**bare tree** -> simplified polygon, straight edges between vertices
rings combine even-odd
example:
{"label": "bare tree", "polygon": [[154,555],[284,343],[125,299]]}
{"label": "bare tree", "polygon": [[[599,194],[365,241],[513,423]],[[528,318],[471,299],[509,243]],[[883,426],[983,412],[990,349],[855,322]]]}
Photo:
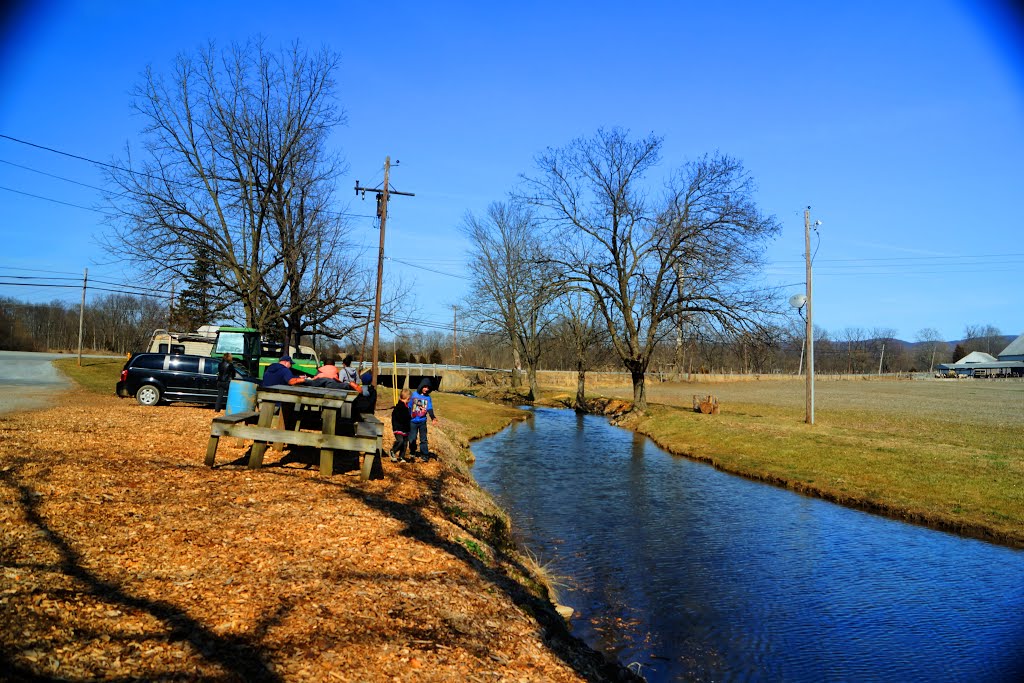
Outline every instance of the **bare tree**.
{"label": "bare tree", "polygon": [[948,354],[948,345],[943,339],[938,330],[934,328],[923,328],[917,332],[916,341],[922,345],[918,354],[915,360],[922,368],[927,364],[929,373],[933,372],[934,368],[936,355],[941,359]]}
{"label": "bare tree", "polygon": [[700,319],[723,330],[758,329],[777,308],[766,292],[750,284],[762,264],[761,242],[779,230],[775,219],[762,215],[753,202],[753,180],[736,159],[722,155],[705,156],[680,168],[668,179],[663,198],[650,200],[642,181],[658,160],[663,140],[653,135],[634,141],[624,130],[600,130],[592,138],[578,138],[562,149],[548,149],[536,158],[539,176],[524,177],[526,198],[544,210],[544,217],[560,228],[552,256],[573,284],[591,291],[618,357],[632,376],[635,409],[646,410],[645,375],[653,353],[680,316]]}
{"label": "bare tree", "polygon": [[[525,363],[529,388],[528,399],[533,400],[538,396],[537,367],[543,350],[542,336],[554,317],[554,304],[561,290],[561,279],[542,249],[543,242],[533,213],[529,207],[515,201],[491,203],[484,217],[479,218],[471,213],[464,218],[463,230],[471,244],[469,268],[473,275],[472,297],[467,307],[481,324],[502,330],[511,343],[516,360]],[[516,366],[513,370],[514,378],[518,370]]]}
{"label": "bare tree", "polygon": [[181,55],[167,78],[148,68],[142,84],[133,92],[133,107],[145,122],[143,158],[114,164],[109,175],[122,192],[108,197],[118,216],[105,243],[111,254],[132,261],[143,274],[158,280],[184,279],[200,253],[209,256],[211,292],[236,311],[234,317],[259,330],[282,328],[288,337],[320,326],[340,336],[357,323],[349,313],[355,306],[365,309],[369,295],[368,278],[352,266],[344,222],[331,208],[334,181],[342,170],[342,162],[325,148],[328,136],[345,118],[333,95],[337,57],[328,51],[308,52],[295,45],[276,54],[257,41],[218,52],[212,44],[193,56]]}
{"label": "bare tree", "polygon": [[991,324],[985,325],[977,324],[975,325],[966,325],[964,332],[964,347],[968,353],[975,351],[981,351],[993,356],[1001,351],[1002,347],[1000,338],[1002,334],[998,328]]}

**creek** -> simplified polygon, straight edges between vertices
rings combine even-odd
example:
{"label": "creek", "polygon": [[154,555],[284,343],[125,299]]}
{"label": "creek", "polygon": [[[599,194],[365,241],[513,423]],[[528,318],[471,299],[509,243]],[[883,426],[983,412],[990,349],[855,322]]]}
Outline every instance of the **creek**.
{"label": "creek", "polygon": [[571,621],[574,633],[594,648],[615,656],[651,681],[1018,681],[1024,677],[1024,552],[884,518],[720,472],[710,466],[665,453],[644,436],[613,426],[601,416],[577,416],[572,411],[536,408],[531,419],[474,444],[473,476],[510,514],[518,540],[533,553],[555,580],[559,601],[577,610]]}

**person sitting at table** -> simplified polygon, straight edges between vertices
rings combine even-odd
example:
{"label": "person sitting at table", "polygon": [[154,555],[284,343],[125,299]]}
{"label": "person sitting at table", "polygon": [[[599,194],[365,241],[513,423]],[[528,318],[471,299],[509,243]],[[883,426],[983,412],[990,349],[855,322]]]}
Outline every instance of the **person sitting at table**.
{"label": "person sitting at table", "polygon": [[337,389],[350,388],[340,381],[339,372],[333,360],[328,360],[319,368],[317,374],[312,377],[301,375],[292,378],[289,382],[290,385],[302,384],[304,386],[322,388]]}
{"label": "person sitting at table", "polygon": [[326,360],[320,368],[314,378],[315,379],[326,378],[340,381],[339,369],[337,367],[334,360]]}
{"label": "person sitting at table", "polygon": [[343,359],[339,379],[346,387],[356,391],[362,391],[362,387],[358,373],[351,365],[354,357],[350,354]]}
{"label": "person sitting at table", "polygon": [[292,358],[286,355],[281,357],[277,362],[268,366],[264,372],[261,382],[261,386],[265,387],[279,385],[288,385],[295,375],[291,370]]}

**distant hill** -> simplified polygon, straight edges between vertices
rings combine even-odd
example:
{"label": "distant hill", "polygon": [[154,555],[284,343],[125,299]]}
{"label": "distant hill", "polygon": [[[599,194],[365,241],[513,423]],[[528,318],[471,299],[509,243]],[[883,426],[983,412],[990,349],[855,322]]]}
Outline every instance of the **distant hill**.
{"label": "distant hill", "polygon": [[[995,356],[1016,339],[1020,335],[1002,335],[993,339],[991,355]],[[905,348],[912,349],[923,346],[929,346],[932,342],[910,342],[896,339],[896,341],[904,345]],[[953,348],[958,344],[966,345],[975,342],[964,339],[959,339],[942,342]]]}

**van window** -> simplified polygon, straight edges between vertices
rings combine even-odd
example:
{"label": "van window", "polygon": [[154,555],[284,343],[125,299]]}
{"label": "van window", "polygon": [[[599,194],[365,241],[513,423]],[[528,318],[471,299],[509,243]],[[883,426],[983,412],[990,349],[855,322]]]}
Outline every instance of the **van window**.
{"label": "van window", "polygon": [[130,367],[145,369],[158,370],[163,369],[166,356],[162,355],[146,354],[135,358]]}
{"label": "van window", "polygon": [[170,357],[169,369],[175,371],[199,373],[199,357],[193,356],[175,356]]}

